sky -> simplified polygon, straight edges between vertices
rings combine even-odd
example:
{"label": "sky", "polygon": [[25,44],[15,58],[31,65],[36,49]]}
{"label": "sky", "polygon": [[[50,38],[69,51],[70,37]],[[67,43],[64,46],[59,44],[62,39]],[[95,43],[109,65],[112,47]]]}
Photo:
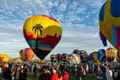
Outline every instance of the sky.
{"label": "sky", "polygon": [[0,0],[0,53],[7,53],[11,56],[16,57],[14,56],[18,56],[20,50],[29,46],[26,42],[23,35],[23,27],[24,23],[27,18],[28,17],[34,15],[47,15],[52,17],[60,21],[63,29],[63,33],[62,38],[58,45],[51,51],[51,54],[60,53],[73,53],[71,52],[75,49],[83,49],[87,51],[88,51],[88,53],[92,52],[92,51],[97,49],[104,48],[100,40],[99,36],[99,32],[98,21],[99,13],[100,9],[104,2],[104,0],[48,0],[50,1],[46,0]]}

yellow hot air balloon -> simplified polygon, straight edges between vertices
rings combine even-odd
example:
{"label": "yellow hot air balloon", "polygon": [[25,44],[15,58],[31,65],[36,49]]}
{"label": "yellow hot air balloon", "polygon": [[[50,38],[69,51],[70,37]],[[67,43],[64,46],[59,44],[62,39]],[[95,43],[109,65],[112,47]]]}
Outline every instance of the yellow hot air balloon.
{"label": "yellow hot air balloon", "polygon": [[80,56],[77,54],[70,54],[72,55],[68,55],[67,58],[68,62],[75,64],[79,64],[81,60],[80,61]]}
{"label": "yellow hot air balloon", "polygon": [[0,53],[0,62],[9,62],[10,58],[6,53]]}
{"label": "yellow hot air balloon", "polygon": [[108,48],[105,53],[106,55],[106,60],[109,62],[113,61],[116,57],[117,59],[117,51],[118,53],[117,49],[113,48]]}
{"label": "yellow hot air balloon", "polygon": [[44,15],[39,15],[37,16],[32,16],[26,20],[24,25],[23,28],[24,36],[26,40],[29,45],[33,50],[36,55],[41,59],[44,59],[47,54],[48,56],[48,54],[57,44],[60,40],[61,39],[62,31],[61,25],[59,21],[51,17]]}
{"label": "yellow hot air balloon", "polygon": [[94,51],[96,52],[93,52],[89,55],[91,59],[92,59],[94,63],[98,65],[99,63],[100,65],[100,62],[98,58],[98,51]]}

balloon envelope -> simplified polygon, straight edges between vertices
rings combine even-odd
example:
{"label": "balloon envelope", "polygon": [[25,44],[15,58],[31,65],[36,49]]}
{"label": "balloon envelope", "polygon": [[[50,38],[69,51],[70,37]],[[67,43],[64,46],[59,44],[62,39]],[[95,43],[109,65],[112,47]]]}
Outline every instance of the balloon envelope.
{"label": "balloon envelope", "polygon": [[98,56],[97,54],[98,58],[98,60],[102,63],[104,63],[106,60],[105,54],[105,50],[104,49],[100,49],[98,52]]}
{"label": "balloon envelope", "polygon": [[24,51],[24,56],[26,60],[31,61],[34,55],[34,53],[31,48],[25,48]]}
{"label": "balloon envelope", "polygon": [[119,10],[120,4],[120,0],[107,0],[106,2],[102,7],[100,11],[99,17],[100,29],[100,36],[102,41],[105,47],[106,45],[107,47],[107,40],[116,48],[120,48],[120,36],[119,38],[120,34],[120,8]]}
{"label": "balloon envelope", "polygon": [[96,64],[100,64],[100,61],[98,59],[98,52],[96,51],[94,52],[92,52],[89,56],[90,59]]}
{"label": "balloon envelope", "polygon": [[72,63],[73,64],[79,64],[81,60],[79,55],[77,54],[70,54],[72,55],[68,55],[68,62]]}
{"label": "balloon envelope", "polygon": [[105,53],[106,56],[106,60],[109,62],[113,61],[116,57],[117,59],[117,49],[113,48],[108,48]]}
{"label": "balloon envelope", "polygon": [[9,62],[10,58],[6,53],[1,53],[0,56],[0,62]]}
{"label": "balloon envelope", "polygon": [[81,63],[86,63],[88,60],[88,56],[86,51],[84,50],[74,49],[72,53],[78,55],[79,55],[80,59],[81,59]]}
{"label": "balloon envelope", "polygon": [[32,48],[34,52],[40,59],[44,59],[49,53],[57,44],[60,41],[62,33],[62,29],[60,23],[55,19],[48,16],[42,15],[40,16],[33,16],[29,18],[26,20],[23,28],[24,36],[27,41],[27,42],[31,48]]}
{"label": "balloon envelope", "polygon": [[24,60],[31,61],[34,55],[34,53],[32,49],[30,48],[24,48],[26,49],[21,49],[19,53],[20,53],[21,59]]}

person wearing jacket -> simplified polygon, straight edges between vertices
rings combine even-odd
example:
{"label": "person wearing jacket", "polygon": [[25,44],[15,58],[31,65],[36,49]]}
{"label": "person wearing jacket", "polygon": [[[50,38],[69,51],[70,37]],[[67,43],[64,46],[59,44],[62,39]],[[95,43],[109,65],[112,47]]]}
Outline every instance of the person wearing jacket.
{"label": "person wearing jacket", "polygon": [[63,74],[63,80],[70,80],[70,75],[68,70],[66,69]]}
{"label": "person wearing jacket", "polygon": [[54,69],[52,69],[51,80],[58,80],[58,75],[56,69],[52,68]]}

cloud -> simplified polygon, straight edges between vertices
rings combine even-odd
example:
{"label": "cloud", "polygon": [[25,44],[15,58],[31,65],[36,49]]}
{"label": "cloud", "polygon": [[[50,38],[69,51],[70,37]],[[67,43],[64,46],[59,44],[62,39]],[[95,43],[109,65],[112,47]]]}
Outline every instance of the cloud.
{"label": "cloud", "polygon": [[[16,0],[0,0],[0,20],[6,20],[4,21],[8,20],[8,22],[12,21],[21,20],[25,20],[28,16],[35,15],[39,15],[44,14],[49,15],[55,18],[56,18],[62,22],[63,24],[67,23],[69,23],[67,24],[72,23],[72,25],[77,24],[75,23],[82,24],[80,23],[84,24],[88,24],[94,26],[95,26],[96,22],[96,19],[98,15],[97,14],[99,11],[99,9],[102,2],[99,2],[101,4],[96,4],[98,3],[98,1],[90,0],[83,0],[85,1],[79,0],[73,0],[75,1],[71,0],[68,1],[64,0],[55,0],[57,1],[49,0],[50,1],[46,0],[20,0],[19,2]],[[90,19],[91,21],[90,23],[89,21]],[[86,23],[87,20],[88,22]]]}

